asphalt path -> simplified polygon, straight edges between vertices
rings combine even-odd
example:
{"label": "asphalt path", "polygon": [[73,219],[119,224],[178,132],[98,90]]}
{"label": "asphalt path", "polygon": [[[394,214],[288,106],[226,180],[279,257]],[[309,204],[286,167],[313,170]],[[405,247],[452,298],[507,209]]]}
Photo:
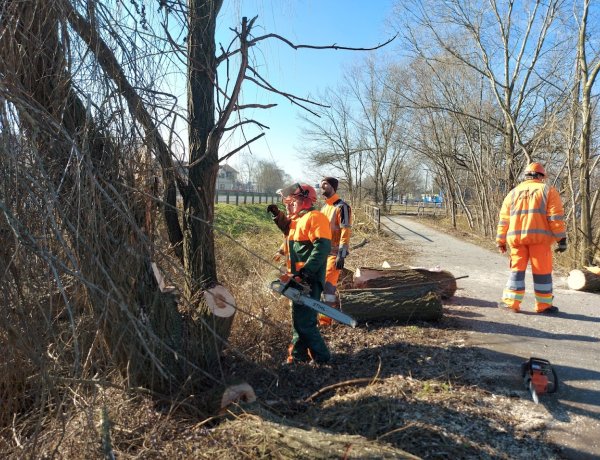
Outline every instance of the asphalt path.
{"label": "asphalt path", "polygon": [[468,278],[459,280],[456,295],[445,305],[447,314],[455,318],[468,333],[470,345],[478,347],[483,351],[490,373],[481,377],[528,398],[521,376],[520,364],[532,356],[550,360],[559,378],[559,388],[557,393],[542,395],[538,405],[532,405],[534,411],[544,412],[549,440],[562,448],[562,457],[570,459],[600,459],[600,294],[580,292],[569,290],[564,276],[554,276],[554,303],[561,311],[555,315],[541,315],[534,312],[533,283],[529,267],[526,276],[526,294],[519,313],[496,308],[509,274],[508,257],[454,237],[426,226],[408,216],[386,216],[381,219],[382,228],[415,251],[414,264],[428,268],[437,266],[452,273],[457,277],[468,275]]}

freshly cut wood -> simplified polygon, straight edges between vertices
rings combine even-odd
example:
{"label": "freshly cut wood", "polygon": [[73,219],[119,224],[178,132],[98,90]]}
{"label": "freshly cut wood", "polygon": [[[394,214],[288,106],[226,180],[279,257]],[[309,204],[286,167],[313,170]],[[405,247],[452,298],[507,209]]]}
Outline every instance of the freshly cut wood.
{"label": "freshly cut wood", "polygon": [[567,281],[568,287],[571,289],[581,291],[600,291],[600,269],[597,267],[586,267],[582,269],[577,269],[570,271]]}
{"label": "freshly cut wood", "polygon": [[585,266],[584,268],[589,271],[597,275],[600,275],[600,266]]}
{"label": "freshly cut wood", "polygon": [[444,299],[450,298],[455,294],[457,287],[456,279],[452,273],[442,270],[431,270],[423,268],[411,268],[407,267],[397,268],[386,268],[382,269],[366,267],[360,267],[355,272],[353,287],[363,289],[371,288],[390,287],[392,286],[398,289],[417,287],[426,287],[428,291],[435,291]]}
{"label": "freshly cut wood", "polygon": [[394,287],[359,289],[351,289],[339,291],[341,310],[360,322],[392,319],[405,321],[418,320],[432,321],[439,320],[443,313],[440,297],[438,293],[431,290],[431,286],[420,286],[411,288],[400,288]]}
{"label": "freshly cut wood", "polygon": [[204,292],[204,297],[207,304],[212,313],[216,316],[225,318],[234,315],[236,311],[236,305],[235,300],[230,292],[222,285],[216,285]]}
{"label": "freshly cut wood", "polygon": [[253,389],[247,382],[240,382],[227,385],[218,385],[208,390],[199,393],[190,399],[190,403],[206,417],[225,414],[229,408],[233,405],[244,403],[254,403],[257,398]]}

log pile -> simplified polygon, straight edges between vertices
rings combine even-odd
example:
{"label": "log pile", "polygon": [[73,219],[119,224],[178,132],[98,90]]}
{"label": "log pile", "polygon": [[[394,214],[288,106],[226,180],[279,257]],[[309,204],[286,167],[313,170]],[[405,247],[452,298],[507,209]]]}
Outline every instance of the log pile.
{"label": "log pile", "polygon": [[577,269],[570,271],[567,281],[568,287],[573,290],[584,291],[600,291],[600,267],[594,266],[588,266],[581,269]]}

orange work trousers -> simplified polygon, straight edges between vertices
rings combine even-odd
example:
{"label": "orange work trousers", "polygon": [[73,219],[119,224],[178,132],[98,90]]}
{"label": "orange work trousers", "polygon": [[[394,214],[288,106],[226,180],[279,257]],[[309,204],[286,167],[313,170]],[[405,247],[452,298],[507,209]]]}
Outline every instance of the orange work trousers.
{"label": "orange work trousers", "polygon": [[551,246],[548,244],[538,244],[534,245],[522,245],[510,248],[510,275],[503,292],[503,302],[515,311],[519,311],[525,292],[525,273],[528,264],[530,260],[533,277],[535,297],[535,310],[539,313],[551,307],[553,299],[552,274],[552,266],[553,260]]}
{"label": "orange work trousers", "polygon": [[[337,285],[340,274],[340,270],[336,268],[335,263],[336,259],[336,255],[329,255],[327,259],[325,287],[323,293],[323,298],[324,302],[331,306],[338,306],[337,289]],[[325,326],[332,324],[332,319],[319,313],[318,319],[320,325]]]}

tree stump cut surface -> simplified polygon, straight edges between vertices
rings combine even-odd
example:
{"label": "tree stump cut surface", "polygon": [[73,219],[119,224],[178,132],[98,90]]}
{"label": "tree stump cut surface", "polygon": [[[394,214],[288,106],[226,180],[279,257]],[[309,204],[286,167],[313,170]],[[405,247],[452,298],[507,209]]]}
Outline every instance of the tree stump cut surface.
{"label": "tree stump cut surface", "polygon": [[569,274],[567,281],[568,287],[573,290],[584,291],[600,291],[600,267],[584,267],[586,268],[572,270]]}

